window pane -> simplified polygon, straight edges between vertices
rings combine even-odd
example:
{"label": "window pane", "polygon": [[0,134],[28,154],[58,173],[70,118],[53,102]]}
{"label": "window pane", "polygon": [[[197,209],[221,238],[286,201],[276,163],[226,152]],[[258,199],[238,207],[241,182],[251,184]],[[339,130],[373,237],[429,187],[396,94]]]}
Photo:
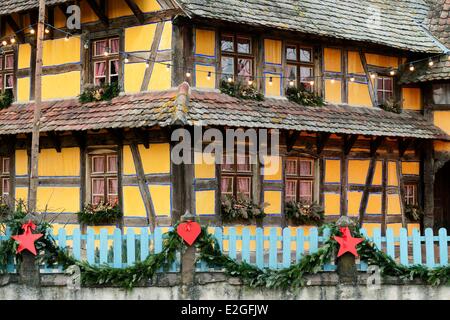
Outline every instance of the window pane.
{"label": "window pane", "polygon": [[296,82],[297,78],[297,66],[289,65],[287,67],[287,73],[288,79]]}
{"label": "window pane", "polygon": [[237,171],[243,172],[247,172],[251,171],[249,160],[249,157],[247,156],[241,156],[237,155]]}
{"label": "window pane", "polygon": [[249,197],[250,195],[250,178],[248,177],[237,177],[237,193],[245,195]]}
{"label": "window pane", "polygon": [[232,195],[233,193],[233,178],[231,177],[222,177],[221,180],[221,190],[222,194],[227,194]]}
{"label": "window pane", "polygon": [[251,40],[247,38],[237,38],[237,49],[238,53],[242,53],[249,54],[251,53]]}
{"label": "window pane", "polygon": [[111,178],[109,179],[108,180],[108,189],[107,191],[108,195],[117,195],[118,193],[118,182],[117,178]]}
{"label": "window pane", "polygon": [[433,84],[433,99],[435,104],[450,104],[450,84]]}
{"label": "window pane", "polygon": [[300,188],[299,192],[300,196],[300,200],[303,201],[310,203],[312,202],[312,181],[300,181],[299,188]]}
{"label": "window pane", "polygon": [[311,67],[307,67],[301,66],[300,69],[300,81],[306,90],[312,91],[312,87],[309,82],[314,80],[313,76],[314,77],[313,69]]}
{"label": "window pane", "polygon": [[95,77],[95,84],[97,85],[101,85],[105,83],[106,77],[106,62],[102,61],[104,62],[96,62],[95,65],[94,69]]}
{"label": "window pane", "polygon": [[300,175],[303,176],[312,176],[313,174],[313,170],[312,161],[308,160],[300,160]]}
{"label": "window pane", "polygon": [[5,89],[12,89],[14,86],[14,79],[12,74],[6,74],[5,77]]}
{"label": "window pane", "polygon": [[109,195],[108,197],[108,201],[110,205],[114,206],[118,204],[118,196],[116,195]]}
{"label": "window pane", "polygon": [[296,46],[287,46],[286,49],[286,59],[289,60],[293,61],[297,61],[297,51]]}
{"label": "window pane", "polygon": [[9,173],[10,159],[11,158],[3,158],[2,172],[5,173]]}
{"label": "window pane", "polygon": [[107,46],[107,40],[103,40],[99,41],[96,41],[94,44],[94,55],[96,56],[100,56],[104,54],[106,50]]}
{"label": "window pane", "polygon": [[234,51],[234,47],[233,38],[232,36],[222,36],[221,43],[221,50],[227,52],[232,52]]}
{"label": "window pane", "polygon": [[113,39],[111,39],[110,42],[110,53],[119,53],[119,39],[117,38]]}
{"label": "window pane", "polygon": [[96,179],[92,179],[92,194],[95,195],[103,195],[105,192],[104,178],[98,178]]}
{"label": "window pane", "polygon": [[250,77],[252,76],[252,61],[251,59],[247,59],[239,58],[238,60],[238,64],[237,68],[238,76],[245,79],[246,80]]}
{"label": "window pane", "polygon": [[222,57],[221,60],[221,68],[222,78],[226,78],[229,76],[233,76],[234,74],[234,59],[231,57]]}
{"label": "window pane", "polygon": [[286,201],[296,201],[297,189],[297,181],[295,180],[287,180],[286,183],[286,188],[285,193],[286,197]]}
{"label": "window pane", "polygon": [[4,58],[1,54],[0,56],[0,71],[3,70],[3,60]]}
{"label": "window pane", "polygon": [[119,71],[119,60],[111,60],[110,63],[110,76],[114,75],[118,75]]}
{"label": "window pane", "polygon": [[14,57],[11,53],[10,55],[6,55],[5,58],[5,69],[13,69],[14,67]]}
{"label": "window pane", "polygon": [[1,74],[0,75],[0,91],[2,91],[4,89],[3,84],[3,78]]}
{"label": "window pane", "polygon": [[287,159],[286,162],[286,174],[289,175],[297,175],[297,160],[293,159]]}
{"label": "window pane", "polygon": [[107,156],[108,166],[108,172],[117,172],[117,156],[113,155],[109,156]]}
{"label": "window pane", "polygon": [[95,194],[92,198],[92,204],[95,204],[93,205],[98,204],[104,202],[104,196],[95,196]]}
{"label": "window pane", "polygon": [[4,178],[2,181],[2,189],[3,195],[8,195],[9,193],[9,180],[8,178]]}
{"label": "window pane", "polygon": [[105,172],[105,168],[104,164],[105,164],[103,156],[95,156],[97,157],[92,157],[92,173],[103,173]]}
{"label": "window pane", "polygon": [[308,49],[301,48],[300,51],[300,61],[303,62],[311,62],[312,60],[312,56],[311,51],[312,50]]}

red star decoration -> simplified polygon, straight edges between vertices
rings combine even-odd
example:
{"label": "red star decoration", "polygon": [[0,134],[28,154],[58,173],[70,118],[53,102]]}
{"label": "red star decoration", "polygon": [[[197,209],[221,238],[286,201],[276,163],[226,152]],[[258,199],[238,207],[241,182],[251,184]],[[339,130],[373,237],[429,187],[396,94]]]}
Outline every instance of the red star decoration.
{"label": "red star decoration", "polygon": [[30,220],[26,223],[22,225],[22,229],[24,230],[24,233],[20,235],[11,236],[11,238],[19,242],[19,245],[17,249],[17,253],[19,253],[26,249],[32,253],[32,254],[37,255],[36,249],[34,243],[35,241],[43,236],[43,234],[33,234],[32,231],[36,229],[36,225]]}
{"label": "red star decoration", "polygon": [[334,239],[338,242],[340,246],[339,251],[337,257],[339,257],[345,253],[348,252],[352,253],[356,258],[358,256],[356,246],[357,245],[363,241],[363,239],[361,238],[353,238],[351,235],[350,229],[347,227],[342,227],[341,226],[340,231],[342,233],[342,237],[334,236]]}

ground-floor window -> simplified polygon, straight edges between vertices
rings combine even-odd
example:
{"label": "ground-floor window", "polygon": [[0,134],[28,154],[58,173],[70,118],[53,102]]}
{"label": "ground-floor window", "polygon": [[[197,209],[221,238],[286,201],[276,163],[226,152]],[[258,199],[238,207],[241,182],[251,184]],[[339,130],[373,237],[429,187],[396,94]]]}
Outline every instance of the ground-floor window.
{"label": "ground-floor window", "polygon": [[418,203],[418,199],[417,184],[413,183],[407,183],[409,184],[405,184],[405,204],[408,205],[417,205]]}
{"label": "ground-floor window", "polygon": [[239,156],[235,153],[233,164],[226,163],[226,156],[221,167],[221,192],[223,196],[230,196],[232,197],[243,196],[250,199],[252,192],[252,174],[251,165],[249,160],[249,156]]}
{"label": "ground-floor window", "polygon": [[117,153],[113,153],[98,154],[90,155],[89,159],[90,169],[89,171],[90,177],[91,204],[108,203],[115,206],[118,202],[118,162]]}
{"label": "ground-floor window", "polygon": [[8,157],[0,157],[1,165],[1,172],[0,170],[1,178],[1,195],[3,200],[8,198],[10,191],[10,182],[9,178],[10,172],[9,168],[10,166],[10,158]]}
{"label": "ground-floor window", "polygon": [[314,200],[313,194],[315,178],[314,177],[314,161],[313,159],[298,157],[290,157],[286,159],[285,174],[285,198],[286,202],[301,202],[312,203]]}

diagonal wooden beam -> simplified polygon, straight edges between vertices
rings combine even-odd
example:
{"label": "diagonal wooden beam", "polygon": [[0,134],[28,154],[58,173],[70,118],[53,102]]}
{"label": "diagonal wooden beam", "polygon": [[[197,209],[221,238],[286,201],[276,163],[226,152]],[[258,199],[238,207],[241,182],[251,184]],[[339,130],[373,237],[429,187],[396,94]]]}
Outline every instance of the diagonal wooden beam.
{"label": "diagonal wooden beam", "polygon": [[87,0],[87,2],[91,8],[97,16],[106,27],[109,25],[109,20],[106,14],[106,11],[104,6],[99,6],[95,0]]}
{"label": "diagonal wooden beam", "polygon": [[53,131],[51,131],[47,133],[47,134],[49,138],[52,142],[54,147],[59,154],[61,151],[61,139],[58,133]]}
{"label": "diagonal wooden beam", "polygon": [[357,141],[358,135],[345,135],[344,138],[344,147],[343,145],[344,150],[344,154],[347,155],[349,154],[356,141]]}
{"label": "diagonal wooden beam", "polygon": [[13,30],[16,35],[18,39],[21,43],[25,43],[25,38],[23,32],[19,26],[16,22],[11,15],[7,15],[9,16],[6,16],[6,22]]}
{"label": "diagonal wooden beam", "polygon": [[156,28],[151,48],[151,50],[147,59],[148,59],[148,66],[145,71],[144,77],[142,82],[140,91],[142,92],[148,90],[148,86],[150,81],[154,66],[158,48],[161,39],[164,26],[164,22],[158,22]]}
{"label": "diagonal wooden beam", "polygon": [[325,146],[331,135],[331,133],[317,133],[316,141],[317,153],[317,154],[321,154]]}
{"label": "diagonal wooden beam", "polygon": [[376,92],[375,91],[374,85],[373,85],[366,59],[365,54],[360,48],[359,53],[360,58],[368,83],[369,94],[370,96],[373,107],[378,105]]}
{"label": "diagonal wooden beam", "polygon": [[143,13],[141,10],[135,2],[134,0],[125,0],[126,3],[133,13],[141,25],[142,23],[143,25],[145,18]]}

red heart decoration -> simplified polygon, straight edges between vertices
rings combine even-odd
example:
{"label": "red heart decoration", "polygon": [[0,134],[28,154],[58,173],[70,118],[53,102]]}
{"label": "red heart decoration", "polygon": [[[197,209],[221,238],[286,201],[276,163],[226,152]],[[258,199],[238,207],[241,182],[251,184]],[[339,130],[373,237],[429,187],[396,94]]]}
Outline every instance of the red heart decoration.
{"label": "red heart decoration", "polygon": [[195,222],[189,220],[189,221],[182,223],[179,224],[177,228],[177,232],[180,237],[190,245],[192,245],[200,234],[201,232],[201,227],[199,223]]}

